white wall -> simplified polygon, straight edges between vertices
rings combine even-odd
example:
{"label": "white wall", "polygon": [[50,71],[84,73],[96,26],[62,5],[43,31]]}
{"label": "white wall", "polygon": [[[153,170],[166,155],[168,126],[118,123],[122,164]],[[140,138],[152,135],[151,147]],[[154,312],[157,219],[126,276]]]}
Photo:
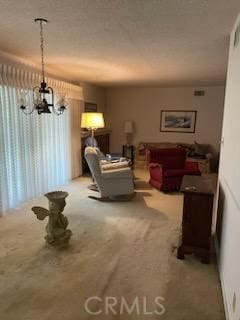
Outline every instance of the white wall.
{"label": "white wall", "polygon": [[[239,186],[240,182],[240,38],[238,47],[233,48],[234,35],[236,27],[240,22],[240,15],[231,35],[228,72],[224,113],[222,140],[221,156],[219,178],[219,183],[224,194],[223,217],[223,224],[220,251],[219,260],[219,266],[222,284],[228,316],[230,320],[240,320],[240,228],[240,190]],[[236,296],[236,306],[235,313],[233,307],[234,293]]]}
{"label": "white wall", "polygon": [[86,83],[81,82],[79,85],[82,87],[83,93],[83,97],[84,101],[95,103],[97,104],[98,108],[98,112],[102,112],[105,113],[106,103],[105,89],[101,87]]}
{"label": "white wall", "polygon": [[[163,141],[193,143],[195,139],[198,143],[208,143],[214,146],[215,150],[219,151],[221,131],[225,88],[222,86],[214,87],[193,87],[171,88],[110,88],[106,90],[107,108],[107,116],[112,133],[111,136],[111,152],[117,152],[121,150],[121,146],[125,141],[125,136],[123,132],[124,120],[132,120],[135,122],[136,132],[134,135],[133,144],[136,145],[140,142],[159,142]],[[196,131],[194,134],[188,133],[168,133],[160,132],[160,111],[169,109],[176,110],[197,110],[197,116]],[[205,96],[197,97],[193,95],[194,90],[201,90],[205,90]]]}

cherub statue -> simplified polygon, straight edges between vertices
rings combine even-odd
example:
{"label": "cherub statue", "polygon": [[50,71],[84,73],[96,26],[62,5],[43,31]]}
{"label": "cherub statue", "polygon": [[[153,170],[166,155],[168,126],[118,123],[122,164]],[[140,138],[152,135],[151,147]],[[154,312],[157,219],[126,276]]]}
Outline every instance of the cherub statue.
{"label": "cherub statue", "polygon": [[68,220],[62,213],[66,204],[65,198],[68,196],[68,193],[63,191],[56,191],[45,194],[49,201],[49,210],[45,209],[46,208],[36,206],[31,209],[36,215],[39,220],[44,220],[48,215],[49,219],[46,228],[47,235],[45,237],[46,243],[57,246],[67,245],[72,234],[71,230],[67,229],[68,224]]}

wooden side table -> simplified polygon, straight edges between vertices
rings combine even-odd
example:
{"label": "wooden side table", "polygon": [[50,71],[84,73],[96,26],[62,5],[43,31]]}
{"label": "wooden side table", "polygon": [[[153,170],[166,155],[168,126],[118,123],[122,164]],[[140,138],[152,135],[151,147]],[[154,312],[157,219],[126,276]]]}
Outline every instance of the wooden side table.
{"label": "wooden side table", "polygon": [[184,195],[182,226],[182,242],[178,249],[177,255],[178,259],[184,259],[184,254],[193,253],[200,256],[203,263],[210,263],[211,230],[214,192],[211,179],[198,176],[184,176],[180,190]]}
{"label": "wooden side table", "polygon": [[132,166],[134,163],[134,146],[132,145],[123,145],[122,148],[122,156],[127,158],[131,160]]}

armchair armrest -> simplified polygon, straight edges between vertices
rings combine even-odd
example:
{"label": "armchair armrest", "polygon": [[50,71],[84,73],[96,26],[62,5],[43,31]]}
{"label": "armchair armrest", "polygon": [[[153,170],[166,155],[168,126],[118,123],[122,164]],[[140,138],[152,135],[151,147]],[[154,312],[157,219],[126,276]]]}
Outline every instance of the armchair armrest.
{"label": "armchair armrest", "polygon": [[152,163],[154,162],[150,163],[149,163],[148,167],[150,168],[148,169],[153,168],[162,168],[161,164],[157,163]]}
{"label": "armchair armrest", "polygon": [[122,168],[110,170],[102,171],[101,176],[104,179],[122,179],[126,179],[133,178],[133,174],[131,169],[128,167],[126,168]]}
{"label": "armchair armrest", "polygon": [[128,161],[117,161],[119,162],[111,163],[101,163],[102,170],[114,170],[122,168],[126,168],[130,166],[129,165]]}

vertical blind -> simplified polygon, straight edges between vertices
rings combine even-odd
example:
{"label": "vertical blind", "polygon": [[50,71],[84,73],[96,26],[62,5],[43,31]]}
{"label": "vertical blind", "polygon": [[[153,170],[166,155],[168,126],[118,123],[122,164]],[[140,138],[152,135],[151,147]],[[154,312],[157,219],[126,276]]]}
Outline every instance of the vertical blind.
{"label": "vertical blind", "polygon": [[[0,85],[0,215],[7,210],[16,206],[21,202],[55,189],[64,184],[70,179],[71,172],[70,171],[70,122],[69,110],[65,111],[63,115],[59,116],[52,114],[43,114],[39,115],[35,112],[28,116],[22,113],[18,106],[19,90],[15,87],[4,85]],[[32,92],[26,89],[27,100],[32,104]]]}

